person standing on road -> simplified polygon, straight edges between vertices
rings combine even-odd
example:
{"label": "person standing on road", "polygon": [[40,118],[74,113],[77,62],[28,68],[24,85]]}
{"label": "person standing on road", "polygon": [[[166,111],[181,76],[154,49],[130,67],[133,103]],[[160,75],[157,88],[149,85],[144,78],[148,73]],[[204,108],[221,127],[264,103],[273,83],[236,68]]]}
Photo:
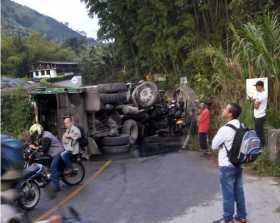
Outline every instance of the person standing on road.
{"label": "person standing on road", "polygon": [[257,135],[260,139],[261,140],[261,144],[263,147],[265,143],[264,136],[264,125],[266,113],[267,106],[267,102],[268,98],[266,93],[264,90],[264,82],[262,81],[257,81],[255,85],[256,87],[257,93],[255,97],[251,98],[252,102],[253,100],[254,112],[255,128]]}
{"label": "person standing on road", "polygon": [[210,120],[210,116],[208,108],[206,104],[204,103],[200,103],[199,108],[199,114],[197,119],[197,123],[199,139],[200,148],[203,152],[203,155],[207,155],[208,147],[208,133]]}
{"label": "person standing on road", "polygon": [[79,128],[74,125],[72,117],[65,117],[64,120],[64,125],[66,129],[65,134],[64,132],[62,140],[65,150],[65,151],[61,153],[61,157],[65,163],[67,169],[66,172],[71,170],[72,169],[71,156],[74,155],[78,154],[80,152],[80,148],[78,140],[81,136],[81,132],[80,132]]}
{"label": "person standing on road", "polygon": [[235,131],[230,127],[226,125],[228,124],[234,125],[236,128],[240,128],[241,124],[238,118],[241,113],[241,108],[238,104],[230,103],[223,109],[222,116],[226,124],[219,129],[217,133],[214,137],[212,141],[212,149],[219,151],[218,155],[219,173],[220,182],[223,198],[223,210],[224,214],[222,219],[214,221],[213,223],[233,223],[235,204],[236,201],[237,213],[235,218],[238,222],[243,223],[247,222],[246,218],[247,216],[246,210],[245,197],[243,188],[242,171],[242,167],[236,167],[230,162],[228,157],[227,152],[232,147],[233,139],[234,141]]}

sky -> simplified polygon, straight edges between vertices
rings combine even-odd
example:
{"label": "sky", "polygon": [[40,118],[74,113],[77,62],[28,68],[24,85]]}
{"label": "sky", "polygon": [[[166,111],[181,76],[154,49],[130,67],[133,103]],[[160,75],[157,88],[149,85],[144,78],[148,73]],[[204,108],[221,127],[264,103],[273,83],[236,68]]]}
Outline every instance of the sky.
{"label": "sky", "polygon": [[40,13],[51,17],[62,23],[68,22],[71,29],[81,31],[85,31],[88,37],[92,37],[96,39],[97,37],[97,32],[99,27],[98,24],[98,20],[96,17],[92,18],[89,17],[85,4],[78,0],[13,0],[13,1],[26,6],[39,12]]}

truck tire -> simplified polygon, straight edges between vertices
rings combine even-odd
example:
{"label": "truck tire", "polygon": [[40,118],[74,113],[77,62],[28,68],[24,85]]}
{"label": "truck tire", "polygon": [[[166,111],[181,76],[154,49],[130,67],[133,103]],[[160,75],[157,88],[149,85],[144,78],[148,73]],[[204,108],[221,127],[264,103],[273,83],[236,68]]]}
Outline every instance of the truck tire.
{"label": "truck tire", "polygon": [[127,97],[127,93],[125,92],[121,93],[117,93],[107,94],[100,94],[101,102],[104,104],[124,104],[128,102]]}
{"label": "truck tire", "polygon": [[127,135],[119,135],[121,136],[111,137],[106,137],[102,138],[101,143],[104,146],[115,146],[128,145],[130,143],[129,138],[129,136]]}
{"label": "truck tire", "polygon": [[138,138],[139,132],[138,126],[136,121],[131,119],[127,119],[129,120],[125,120],[123,124],[122,130],[122,134],[130,135],[129,136],[129,141],[131,145],[135,144]]}
{"label": "truck tire", "polygon": [[135,103],[140,107],[146,108],[151,106],[154,105],[158,98],[159,91],[157,85],[153,82],[149,81],[145,81],[135,88],[132,94],[132,98]]}
{"label": "truck tire", "polygon": [[109,93],[126,92],[128,90],[128,86],[124,83],[110,83],[106,84],[100,84],[97,86],[99,94],[100,93]]}
{"label": "truck tire", "polygon": [[138,142],[144,141],[143,140],[145,136],[145,128],[144,124],[138,122],[137,125],[138,123],[138,133],[139,131],[138,136]]}
{"label": "truck tire", "polygon": [[103,146],[102,148],[104,152],[104,153],[108,154],[112,154],[125,153],[129,151],[130,147],[130,145],[122,145],[120,146]]}

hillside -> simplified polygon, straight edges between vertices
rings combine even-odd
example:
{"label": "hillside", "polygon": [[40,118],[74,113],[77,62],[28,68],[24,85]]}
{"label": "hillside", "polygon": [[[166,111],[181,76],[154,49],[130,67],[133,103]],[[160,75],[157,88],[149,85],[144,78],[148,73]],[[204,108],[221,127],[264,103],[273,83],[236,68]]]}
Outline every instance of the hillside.
{"label": "hillside", "polygon": [[[41,14],[36,11],[29,8],[21,5],[10,0],[2,0],[1,11],[1,18],[2,32],[10,35],[14,35],[18,34],[22,35],[26,35],[31,32],[39,32],[48,39],[57,42],[64,42],[65,40],[74,38],[81,39],[85,39],[85,37],[79,33],[71,29],[65,25],[50,17]],[[88,41],[94,44],[95,40],[90,37]]]}

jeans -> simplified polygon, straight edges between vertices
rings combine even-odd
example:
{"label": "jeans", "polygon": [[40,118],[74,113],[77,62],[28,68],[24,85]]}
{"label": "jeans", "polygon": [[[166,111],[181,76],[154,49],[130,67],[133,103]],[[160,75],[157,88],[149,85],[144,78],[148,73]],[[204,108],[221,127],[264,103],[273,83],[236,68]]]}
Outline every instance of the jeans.
{"label": "jeans", "polygon": [[51,176],[51,180],[54,186],[55,190],[60,190],[59,180],[58,171],[60,159],[61,159],[60,154],[57,155],[52,158],[51,167],[50,165]]}
{"label": "jeans", "polygon": [[208,136],[207,133],[199,133],[199,137],[200,149],[206,151],[208,150],[208,144],[207,140]]}
{"label": "jeans", "polygon": [[242,170],[242,168],[228,167],[220,167],[219,170],[219,174],[221,187],[223,198],[223,206],[224,212],[223,216],[225,221],[228,222],[232,220],[233,220],[234,211],[235,207],[235,203],[236,203],[237,211],[237,217],[241,219],[246,219],[247,213],[246,214],[246,209],[245,198],[243,189]]}
{"label": "jeans", "polygon": [[65,167],[68,169],[72,168],[72,164],[71,159],[72,153],[69,151],[64,151],[61,153],[61,157],[65,164]]}
{"label": "jeans", "polygon": [[260,139],[261,140],[261,144],[263,147],[265,143],[264,136],[264,128],[265,116],[261,118],[255,118],[255,130],[257,134],[257,135]]}

